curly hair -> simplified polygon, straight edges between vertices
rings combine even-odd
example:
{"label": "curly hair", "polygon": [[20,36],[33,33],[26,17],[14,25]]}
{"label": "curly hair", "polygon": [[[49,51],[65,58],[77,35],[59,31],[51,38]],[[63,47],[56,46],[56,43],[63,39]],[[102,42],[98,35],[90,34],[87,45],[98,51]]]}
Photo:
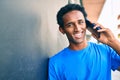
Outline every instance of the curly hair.
{"label": "curly hair", "polygon": [[83,13],[84,18],[86,19],[87,15],[85,10],[84,7],[83,7],[78,4],[68,4],[66,5],[59,10],[57,14],[57,22],[59,26],[63,28],[64,27],[63,16],[67,13],[74,10],[77,10]]}

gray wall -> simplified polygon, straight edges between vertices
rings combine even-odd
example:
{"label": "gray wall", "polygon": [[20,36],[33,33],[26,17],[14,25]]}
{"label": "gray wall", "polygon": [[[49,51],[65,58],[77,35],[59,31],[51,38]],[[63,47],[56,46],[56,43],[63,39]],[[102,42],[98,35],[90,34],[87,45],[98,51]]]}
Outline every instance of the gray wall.
{"label": "gray wall", "polygon": [[53,55],[59,50],[63,48],[67,43],[67,41],[65,41],[65,37],[61,35],[58,31],[58,26],[56,23],[56,13],[60,7],[68,3],[63,0],[0,0],[0,80],[46,80],[47,78],[47,72],[48,58]]}

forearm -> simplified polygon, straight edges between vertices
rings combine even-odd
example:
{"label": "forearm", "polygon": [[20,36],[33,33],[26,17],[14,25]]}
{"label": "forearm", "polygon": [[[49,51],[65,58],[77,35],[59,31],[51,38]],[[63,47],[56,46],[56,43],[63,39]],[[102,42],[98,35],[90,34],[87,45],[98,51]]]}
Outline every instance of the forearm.
{"label": "forearm", "polygon": [[120,41],[119,41],[116,39],[112,40],[107,44],[110,46],[120,55]]}

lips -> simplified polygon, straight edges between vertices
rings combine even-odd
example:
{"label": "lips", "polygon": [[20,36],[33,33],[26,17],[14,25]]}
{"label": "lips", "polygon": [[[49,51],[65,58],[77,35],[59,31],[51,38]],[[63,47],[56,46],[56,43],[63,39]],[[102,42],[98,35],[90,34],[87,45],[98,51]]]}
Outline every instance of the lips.
{"label": "lips", "polygon": [[78,33],[73,35],[75,36],[73,37],[77,38],[81,38],[82,37],[82,33]]}

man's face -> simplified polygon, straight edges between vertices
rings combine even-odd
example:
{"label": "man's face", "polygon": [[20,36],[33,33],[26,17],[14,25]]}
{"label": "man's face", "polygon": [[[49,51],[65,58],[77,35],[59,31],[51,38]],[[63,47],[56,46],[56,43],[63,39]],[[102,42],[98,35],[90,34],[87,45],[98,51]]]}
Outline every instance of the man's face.
{"label": "man's face", "polygon": [[64,27],[61,31],[62,33],[66,33],[67,36],[70,43],[78,44],[83,42],[85,40],[86,28],[85,20],[83,15],[82,12],[81,12],[77,10],[72,10],[74,11],[71,11],[67,13],[63,16]]}

